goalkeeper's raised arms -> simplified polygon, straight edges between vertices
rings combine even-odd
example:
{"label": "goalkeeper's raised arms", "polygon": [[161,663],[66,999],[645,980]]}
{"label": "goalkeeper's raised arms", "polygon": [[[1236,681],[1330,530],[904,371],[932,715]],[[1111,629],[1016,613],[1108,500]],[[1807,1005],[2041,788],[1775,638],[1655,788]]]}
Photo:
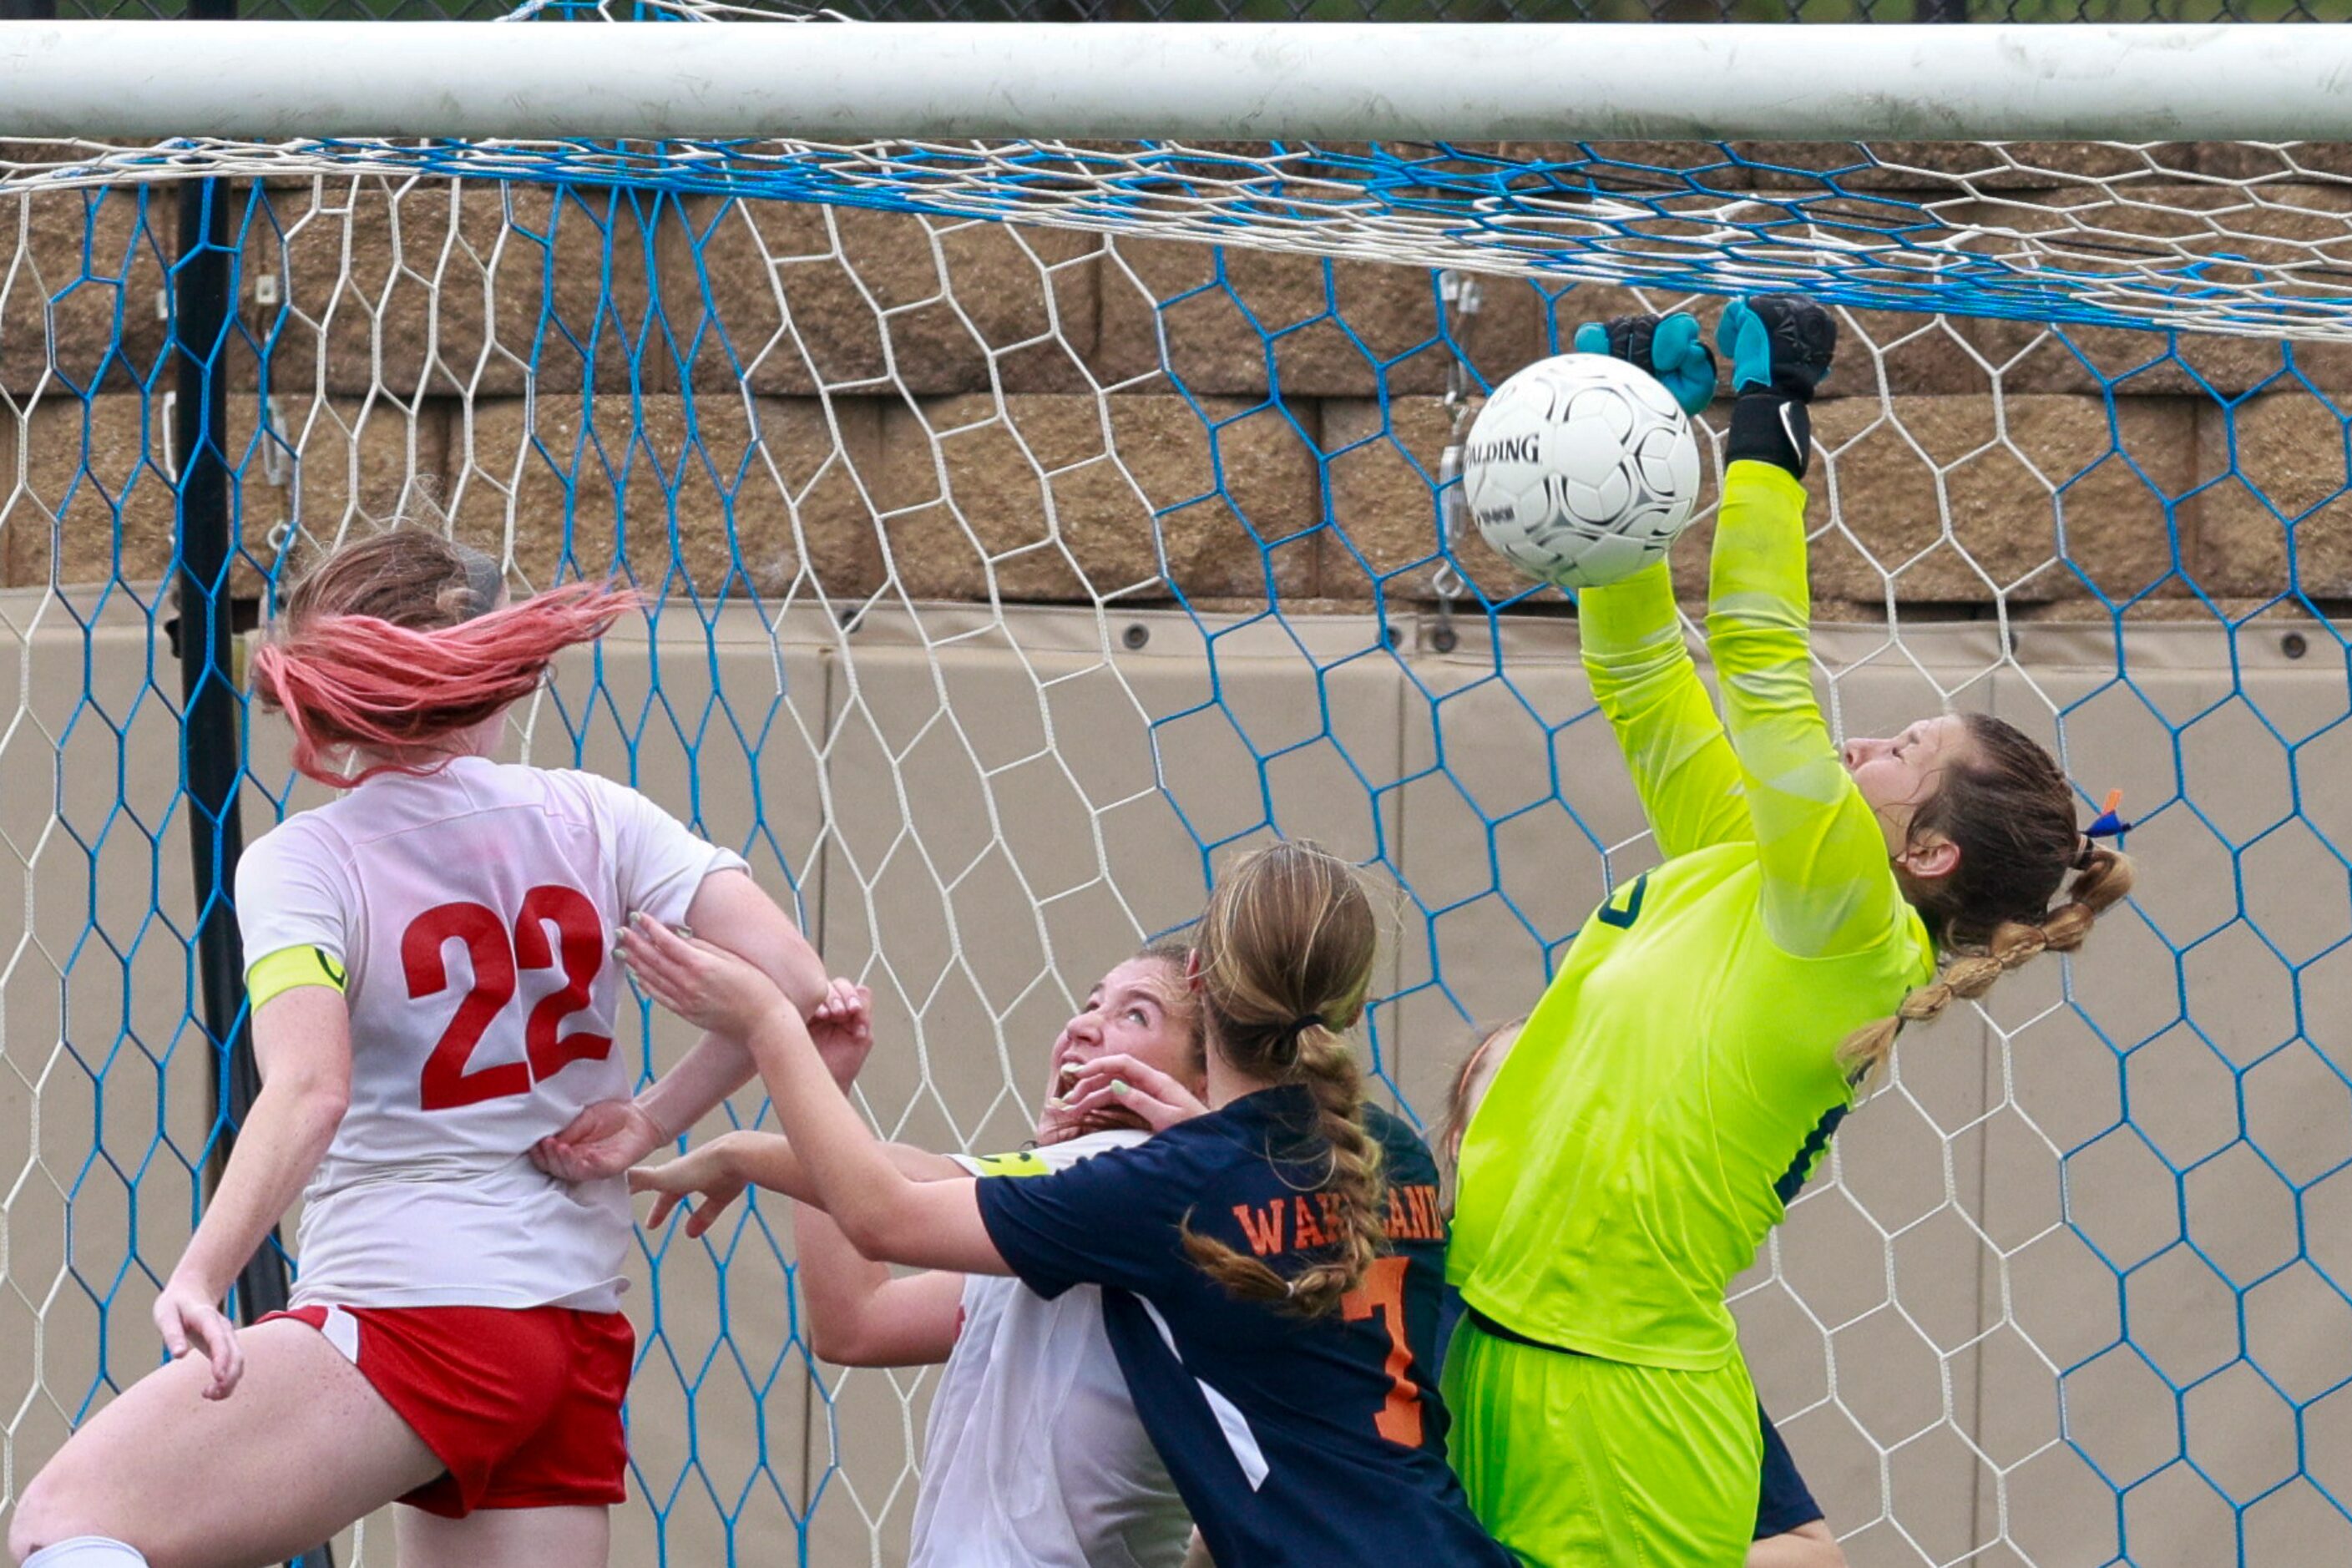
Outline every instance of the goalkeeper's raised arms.
{"label": "goalkeeper's raised arms", "polygon": [[1839,338],[1834,320],[1820,305],[1798,293],[1754,295],[1728,302],[1718,324],[1718,345],[1732,363],[1731,378],[1737,399],[1726,450],[1727,462],[1748,459],[1769,463],[1801,479],[1808,469],[1811,442],[1809,406],[1831,367]]}

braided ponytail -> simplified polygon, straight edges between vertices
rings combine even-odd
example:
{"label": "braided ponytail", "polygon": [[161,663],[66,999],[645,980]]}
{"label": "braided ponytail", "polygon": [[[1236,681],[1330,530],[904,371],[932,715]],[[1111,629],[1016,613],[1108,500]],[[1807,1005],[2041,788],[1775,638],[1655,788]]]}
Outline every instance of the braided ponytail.
{"label": "braided ponytail", "polygon": [[1327,1147],[1328,1176],[1320,1184],[1321,1223],[1330,1239],[1313,1262],[1286,1279],[1257,1259],[1187,1229],[1183,1246],[1193,1263],[1237,1297],[1278,1302],[1304,1316],[1318,1316],[1333,1309],[1347,1292],[1356,1288],[1384,1243],[1380,1148],[1360,1123],[1361,1073],[1345,1038],[1319,1024],[1299,1033],[1291,1079],[1307,1088],[1317,1105],[1314,1136]]}
{"label": "braided ponytail", "polygon": [[1378,932],[1370,904],[1352,868],[1308,842],[1274,844],[1244,858],[1219,881],[1199,924],[1196,946],[1212,1048],[1246,1076],[1306,1088],[1317,1111],[1302,1157],[1316,1170],[1315,1193],[1327,1241],[1298,1273],[1286,1278],[1255,1258],[1185,1227],[1182,1245],[1193,1264],[1237,1298],[1272,1302],[1305,1317],[1325,1314],[1358,1284],[1386,1242],[1380,1147],[1361,1124],[1362,1075],[1344,1034],[1360,1018],[1371,977]]}
{"label": "braided ponytail", "polygon": [[2122,899],[2131,889],[2135,868],[2127,857],[2103,845],[2095,845],[2080,858],[2064,901],[2038,922],[2006,920],[1995,924],[1982,942],[1956,947],[1941,961],[1936,979],[1907,993],[1891,1016],[1875,1021],[1849,1036],[1841,1047],[1841,1058],[1851,1079],[1860,1087],[1874,1082],[1891,1058],[1897,1035],[1904,1023],[1933,1021],[1955,1000],[1974,1000],[1985,994],[2001,975],[2047,951],[2070,952],[2081,948],[2100,913]]}

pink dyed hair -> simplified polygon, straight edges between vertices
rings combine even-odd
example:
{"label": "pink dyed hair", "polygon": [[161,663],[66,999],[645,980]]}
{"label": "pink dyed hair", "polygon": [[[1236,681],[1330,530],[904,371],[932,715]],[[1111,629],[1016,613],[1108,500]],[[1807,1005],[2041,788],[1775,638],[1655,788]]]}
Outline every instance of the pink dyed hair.
{"label": "pink dyed hair", "polygon": [[426,774],[447,762],[446,755],[382,762],[352,773],[339,772],[325,760],[327,752],[353,747],[396,753],[432,749],[435,742],[482,721],[538,688],[553,659],[568,647],[595,640],[643,599],[635,590],[612,583],[567,584],[504,608],[488,609],[480,555],[421,530],[398,530],[338,551],[305,578],[252,660],[253,692],[265,707],[283,713],[294,733],[293,764],[300,773],[344,789],[384,772]]}

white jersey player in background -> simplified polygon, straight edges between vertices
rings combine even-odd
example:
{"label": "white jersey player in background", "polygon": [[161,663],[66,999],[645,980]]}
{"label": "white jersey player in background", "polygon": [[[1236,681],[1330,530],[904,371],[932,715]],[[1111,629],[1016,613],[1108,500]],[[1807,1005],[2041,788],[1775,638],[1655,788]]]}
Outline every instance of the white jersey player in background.
{"label": "white jersey player in background", "polygon": [[[752,1073],[737,1043],[708,1037],[659,1082],[631,1100],[631,1053],[613,1038],[623,990],[610,945],[632,913],[686,921],[708,939],[752,958],[803,1007],[823,999],[824,971],[787,915],[754,884],[739,858],[702,841],[635,792],[596,776],[492,763],[508,706],[536,689],[562,648],[593,640],[635,602],[627,592],[580,584],[506,607],[496,563],[424,531],[395,531],[335,552],[297,588],[254,662],[257,696],[292,725],[298,769],[351,793],[285,821],[250,847],[236,879],[261,1089],[200,1225],[153,1308],[171,1360],[87,1422],[27,1488],[9,1525],[10,1552],[32,1568],[222,1568],[281,1561],[396,1500],[402,1568],[576,1568],[606,1561],[609,1506],[625,1496],[621,1414],[635,1341],[618,1306],[631,1226],[623,1170],[708,1111]],[[293,1311],[238,1331],[219,1310],[229,1284],[299,1194],[304,1201]]]}
{"label": "white jersey player in background", "polygon": [[[1099,1289],[1082,1285],[1049,1300],[1012,1278],[930,1270],[898,1277],[859,1254],[823,1210],[796,1204],[797,1277],[813,1351],[820,1359],[854,1367],[944,1364],[927,1432],[908,1568],[1179,1568],[1192,1530],[1187,1510],[1143,1426],[1104,1326]],[[1147,1138],[1145,1127],[1199,1112],[1205,1065],[1201,1005],[1185,984],[1185,947],[1151,947],[1106,973],[1056,1039],[1034,1146],[1019,1153],[976,1159],[894,1149],[899,1167],[917,1178],[1039,1175]],[[662,1194],[648,1222],[658,1226],[683,1196],[703,1194],[686,1228],[698,1237],[748,1184],[803,1197],[814,1195],[786,1140],[775,1133],[730,1132],[670,1163],[632,1173],[632,1186]],[[866,991],[836,979],[826,1004],[811,1016],[811,1033],[845,1090],[871,1046]]]}

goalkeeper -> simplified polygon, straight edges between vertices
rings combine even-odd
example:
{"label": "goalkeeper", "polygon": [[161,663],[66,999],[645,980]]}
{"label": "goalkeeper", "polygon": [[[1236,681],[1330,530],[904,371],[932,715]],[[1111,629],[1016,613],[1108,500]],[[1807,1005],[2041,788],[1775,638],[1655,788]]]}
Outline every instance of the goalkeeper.
{"label": "goalkeeper", "polygon": [[[1810,684],[1803,509],[1811,397],[1830,366],[1836,330],[1823,310],[1796,295],[1764,295],[1729,306],[1719,336],[1738,394],[1713,554],[1707,637],[1724,691],[1719,721],[1685,647],[1666,564],[1580,596],[1581,649],[1597,700],[1615,731],[1665,861],[1593,911],[1465,1133],[1450,1272],[1467,1307],[1444,1370],[1455,1464],[1480,1519],[1525,1564],[1712,1568],[1740,1562],[1758,1518],[1759,1408],[1724,1298],[1906,1020],[1929,1018],[2046,949],[2073,950],[2130,883],[2129,861],[2077,829],[2072,788],[2052,756],[2005,722],[1977,713],[1926,717],[1892,739],[1832,742]],[[1606,342],[1702,406],[1713,383],[1692,322],[1612,326]]]}

